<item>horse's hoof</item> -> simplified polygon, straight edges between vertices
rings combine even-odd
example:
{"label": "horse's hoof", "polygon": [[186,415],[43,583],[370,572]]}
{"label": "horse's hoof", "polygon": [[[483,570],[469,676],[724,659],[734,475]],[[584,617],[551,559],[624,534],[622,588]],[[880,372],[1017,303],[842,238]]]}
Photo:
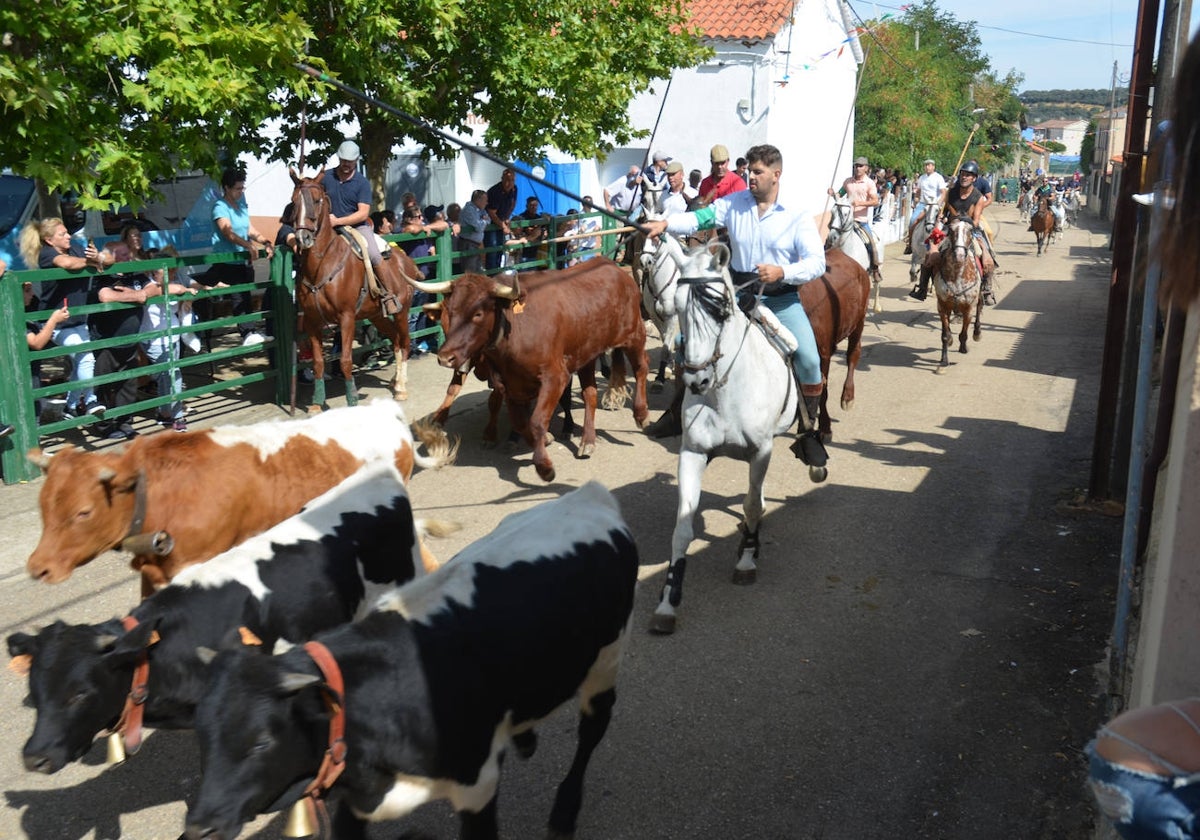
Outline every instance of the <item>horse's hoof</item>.
{"label": "horse's hoof", "polygon": [[935,370],[935,374],[944,374],[948,369],[948,365],[939,365]]}
{"label": "horse's hoof", "polygon": [[649,627],[649,633],[657,635],[670,635],[676,630],[676,617],[672,614],[662,614],[656,613],[652,615]]}
{"label": "horse's hoof", "polygon": [[537,473],[542,480],[548,483],[554,481],[556,476],[556,472],[552,465],[546,466],[537,465],[536,468]]}
{"label": "horse's hoof", "polygon": [[322,406],[318,405],[310,405],[307,410],[308,415],[317,415],[322,414],[324,410]]}
{"label": "horse's hoof", "polygon": [[408,398],[408,394],[407,390],[398,390],[394,392],[394,397],[395,401],[406,401]]}
{"label": "horse's hoof", "polygon": [[736,585],[751,585],[756,583],[757,572],[755,568],[747,569],[739,569],[735,568],[732,575],[732,583]]}
{"label": "horse's hoof", "polygon": [[810,480],[814,483],[822,483],[828,478],[828,471],[826,467],[810,467],[809,472]]}
{"label": "horse's hoof", "polygon": [[852,399],[847,399],[843,398],[840,403],[842,410],[849,410],[853,408],[854,400]]}
{"label": "horse's hoof", "polygon": [[872,309],[873,313],[878,313],[882,312],[882,307],[880,303],[876,301]]}
{"label": "horse's hoof", "polygon": [[664,384],[660,381],[654,381],[650,386],[650,392],[655,394],[664,392]]}
{"label": "horse's hoof", "polygon": [[578,452],[578,459],[588,459],[594,454],[595,448],[595,444],[590,443],[581,445]]}
{"label": "horse's hoof", "polygon": [[831,431],[823,431],[820,433],[820,437],[822,444],[829,444],[832,440],[832,436]]}

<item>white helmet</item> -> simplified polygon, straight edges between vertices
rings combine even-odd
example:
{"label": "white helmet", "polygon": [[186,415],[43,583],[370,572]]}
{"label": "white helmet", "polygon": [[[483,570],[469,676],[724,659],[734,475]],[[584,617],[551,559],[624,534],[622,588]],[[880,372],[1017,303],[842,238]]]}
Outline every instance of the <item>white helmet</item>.
{"label": "white helmet", "polygon": [[337,148],[337,158],[348,161],[357,161],[360,156],[360,150],[358,144],[351,140],[346,140]]}

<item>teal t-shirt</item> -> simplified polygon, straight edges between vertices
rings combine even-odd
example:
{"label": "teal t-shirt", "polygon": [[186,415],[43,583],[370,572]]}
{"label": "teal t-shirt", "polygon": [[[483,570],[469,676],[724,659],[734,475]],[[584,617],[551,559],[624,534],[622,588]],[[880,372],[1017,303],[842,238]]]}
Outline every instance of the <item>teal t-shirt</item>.
{"label": "teal t-shirt", "polygon": [[250,216],[247,204],[244,199],[236,205],[230,204],[222,198],[217,200],[213,206],[212,215],[213,224],[212,245],[212,250],[220,254],[242,250],[220,234],[216,224],[218,219],[223,218],[229,219],[234,232],[243,239],[249,236]]}

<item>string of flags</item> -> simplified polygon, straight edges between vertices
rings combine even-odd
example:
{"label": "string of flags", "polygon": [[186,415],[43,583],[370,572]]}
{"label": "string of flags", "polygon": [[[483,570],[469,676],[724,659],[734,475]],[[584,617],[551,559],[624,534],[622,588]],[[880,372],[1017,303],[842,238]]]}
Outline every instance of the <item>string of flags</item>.
{"label": "string of flags", "polygon": [[[851,42],[861,36],[869,33],[895,16],[892,12],[886,12],[871,26],[859,26],[850,30],[846,37],[832,47],[811,60],[800,65],[803,70],[810,70],[826,58],[832,57],[840,57]],[[784,76],[775,83],[782,87],[786,86],[790,79],[790,72],[785,72]],[[911,5],[900,6],[901,11],[907,12]]]}

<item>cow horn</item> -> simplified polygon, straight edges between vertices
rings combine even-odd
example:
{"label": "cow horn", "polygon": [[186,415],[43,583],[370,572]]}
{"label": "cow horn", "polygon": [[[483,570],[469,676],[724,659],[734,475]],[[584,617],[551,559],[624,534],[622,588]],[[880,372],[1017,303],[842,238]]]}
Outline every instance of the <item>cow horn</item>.
{"label": "cow horn", "polygon": [[109,484],[116,478],[117,474],[115,470],[108,467],[100,469],[97,476],[100,483],[105,484]]}
{"label": "cow horn", "polygon": [[496,297],[511,300],[516,300],[520,297],[519,282],[515,273],[513,276],[513,285],[510,287],[494,280],[492,294]]}
{"label": "cow horn", "polygon": [[50,464],[51,456],[39,448],[33,448],[27,454],[27,459],[44,472],[48,471]]}
{"label": "cow horn", "polygon": [[431,294],[446,294],[452,289],[452,281],[443,281],[431,283],[417,280],[409,276],[402,271],[401,274],[405,280],[412,286],[419,291]]}

